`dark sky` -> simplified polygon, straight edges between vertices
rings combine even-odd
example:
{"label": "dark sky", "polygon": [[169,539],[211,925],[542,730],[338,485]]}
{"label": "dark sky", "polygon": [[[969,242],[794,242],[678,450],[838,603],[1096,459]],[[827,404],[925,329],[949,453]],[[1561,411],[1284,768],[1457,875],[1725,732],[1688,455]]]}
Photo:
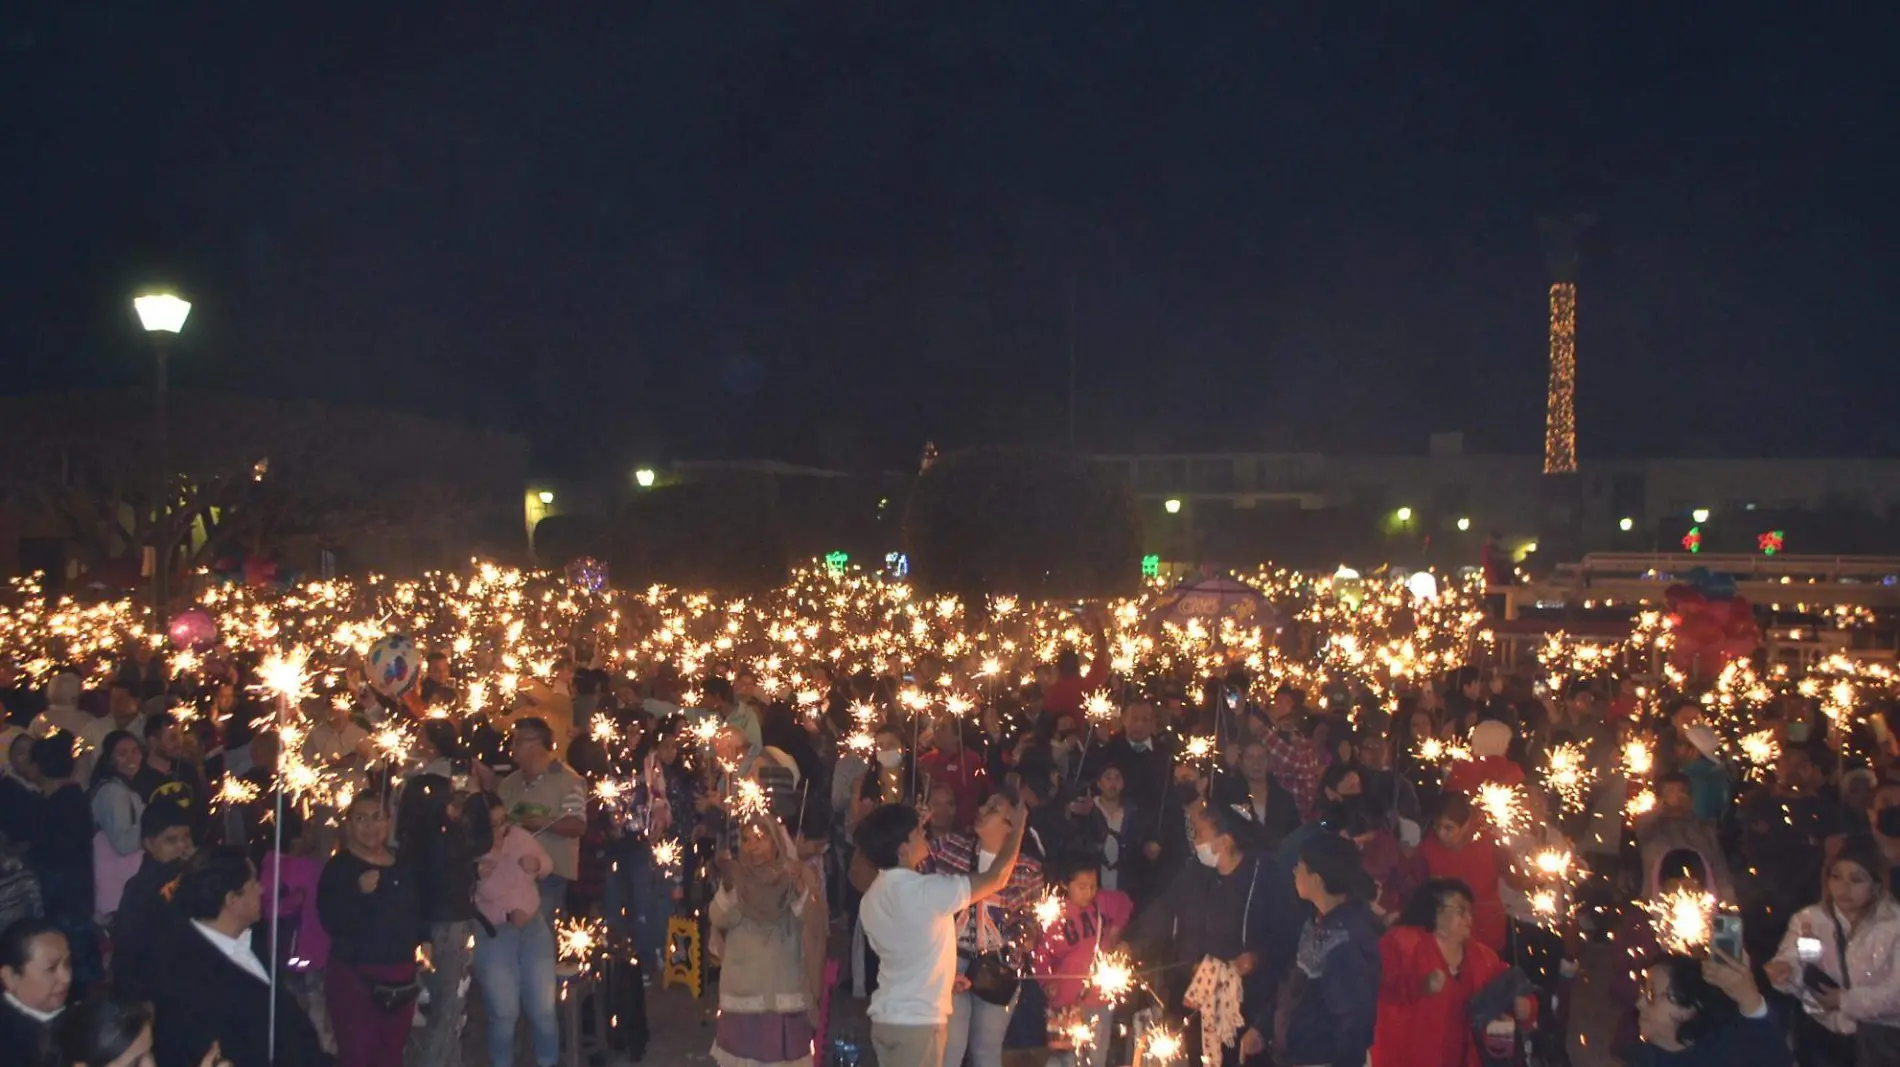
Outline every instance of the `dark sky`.
{"label": "dark sky", "polygon": [[1539,216],[1592,213],[1581,269],[1579,398],[1582,454],[1900,454],[1900,273],[1898,5],[1314,2],[563,2],[189,3],[18,0],[0,8],[5,107],[0,125],[0,361],[20,390],[141,379],[148,362],[125,299],[143,281],[171,280],[197,303],[174,364],[182,384],[416,408],[528,433],[549,466],[673,456],[753,456],[908,467],[927,436],[944,444],[1062,440],[1072,291],[1083,446],[1422,451],[1430,430],[1464,429],[1473,448],[1531,453],[1541,448],[1546,283]]}

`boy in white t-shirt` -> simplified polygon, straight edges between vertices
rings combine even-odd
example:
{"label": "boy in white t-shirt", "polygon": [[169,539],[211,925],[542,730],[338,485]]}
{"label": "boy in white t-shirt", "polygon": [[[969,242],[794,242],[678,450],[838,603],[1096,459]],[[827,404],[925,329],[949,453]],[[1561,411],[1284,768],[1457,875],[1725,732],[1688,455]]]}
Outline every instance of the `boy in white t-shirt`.
{"label": "boy in white t-shirt", "polygon": [[858,847],[879,872],[861,901],[860,919],[865,935],[881,961],[877,986],[871,997],[872,1041],[880,1067],[940,1067],[946,1041],[946,1022],[952,1011],[952,987],[957,975],[955,915],[971,904],[995,894],[1007,884],[1018,857],[1027,820],[1027,811],[1019,802],[1011,812],[1011,834],[988,870],[972,875],[926,875],[918,872],[931,854],[917,810],[895,803],[877,808],[861,820],[854,836]]}

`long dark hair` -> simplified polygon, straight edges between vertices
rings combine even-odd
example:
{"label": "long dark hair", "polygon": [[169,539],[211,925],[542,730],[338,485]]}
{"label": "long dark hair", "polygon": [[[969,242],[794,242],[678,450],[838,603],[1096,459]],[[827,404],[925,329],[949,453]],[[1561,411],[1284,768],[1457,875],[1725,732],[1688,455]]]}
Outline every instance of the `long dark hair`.
{"label": "long dark hair", "polygon": [[125,781],[130,782],[117,772],[113,753],[121,742],[130,741],[139,748],[142,760],[145,751],[141,740],[132,732],[125,730],[112,730],[104,739],[100,747],[98,757],[93,769],[89,785],[91,790],[95,791],[103,784],[116,778]]}

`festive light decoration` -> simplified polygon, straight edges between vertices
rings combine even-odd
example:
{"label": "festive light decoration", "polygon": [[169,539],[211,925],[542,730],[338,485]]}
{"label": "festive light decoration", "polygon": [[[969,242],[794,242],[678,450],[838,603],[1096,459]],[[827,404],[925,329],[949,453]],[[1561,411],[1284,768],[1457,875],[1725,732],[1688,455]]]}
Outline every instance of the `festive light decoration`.
{"label": "festive light decoration", "polygon": [[1576,362],[1576,286],[1568,281],[1552,284],[1549,293],[1549,363],[1544,470],[1546,474],[1572,474],[1577,468],[1574,405]]}
{"label": "festive light decoration", "polygon": [[1757,536],[1757,543],[1760,550],[1765,556],[1773,556],[1783,551],[1785,546],[1785,533],[1781,530],[1770,530]]}
{"label": "festive light decoration", "polygon": [[1153,554],[1143,555],[1141,562],[1141,574],[1144,579],[1153,579],[1159,577],[1161,560],[1159,555]]}

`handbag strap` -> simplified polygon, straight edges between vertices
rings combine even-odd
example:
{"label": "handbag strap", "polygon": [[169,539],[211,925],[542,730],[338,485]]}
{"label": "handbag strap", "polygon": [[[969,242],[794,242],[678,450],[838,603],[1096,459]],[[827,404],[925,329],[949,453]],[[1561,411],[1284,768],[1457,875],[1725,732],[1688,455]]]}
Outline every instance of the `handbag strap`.
{"label": "handbag strap", "polygon": [[1835,909],[1830,905],[1827,909],[1834,926],[1836,944],[1842,975],[1842,985],[1844,989],[1852,989],[1851,971],[1847,958],[1848,936]]}

